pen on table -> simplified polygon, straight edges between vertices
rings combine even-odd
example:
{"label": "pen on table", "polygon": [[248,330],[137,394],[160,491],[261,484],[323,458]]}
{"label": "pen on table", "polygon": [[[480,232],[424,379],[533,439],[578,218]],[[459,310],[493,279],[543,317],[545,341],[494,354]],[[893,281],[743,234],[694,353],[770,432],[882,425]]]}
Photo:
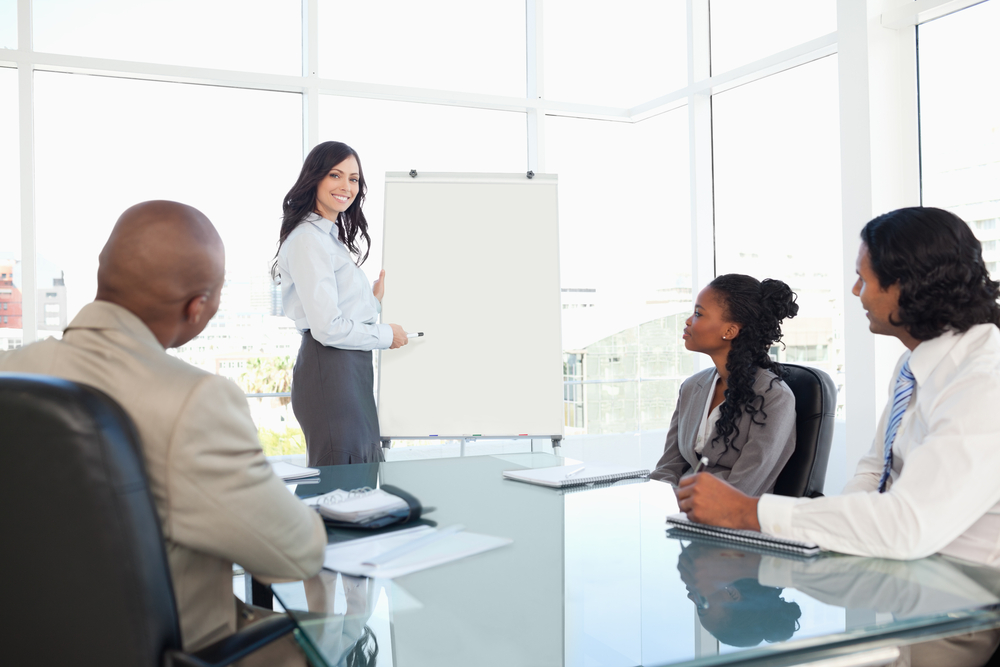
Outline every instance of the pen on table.
{"label": "pen on table", "polygon": [[362,562],[362,565],[375,566],[382,565],[410,552],[415,550],[444,537],[460,532],[464,529],[464,525],[456,524],[447,528],[436,530],[431,533],[405,543],[395,548]]}
{"label": "pen on table", "polygon": [[708,464],[708,460],[707,456],[702,456],[701,458],[693,470],[691,474],[694,475],[700,472],[703,467]]}
{"label": "pen on table", "polygon": [[585,470],[585,466],[582,466],[566,474],[565,477],[566,478],[570,477],[584,470]]}
{"label": "pen on table", "polygon": [[425,335],[424,332],[411,332],[413,333],[408,332],[407,335],[408,338],[421,337]]}

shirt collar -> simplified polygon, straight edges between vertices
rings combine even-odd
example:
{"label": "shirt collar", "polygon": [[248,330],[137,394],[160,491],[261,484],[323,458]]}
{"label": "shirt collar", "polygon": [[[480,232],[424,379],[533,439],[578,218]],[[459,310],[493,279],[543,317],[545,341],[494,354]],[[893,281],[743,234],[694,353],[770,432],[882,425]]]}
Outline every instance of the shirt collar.
{"label": "shirt collar", "polygon": [[106,301],[97,300],[83,307],[66,328],[66,333],[75,329],[114,330],[121,331],[131,338],[160,351],[164,349],[153,333],[140,318],[122,306]]}
{"label": "shirt collar", "polygon": [[953,349],[961,339],[963,335],[952,330],[947,330],[939,336],[929,340],[923,341],[910,353],[909,358],[910,369],[913,374],[918,386],[924,384],[937,366]]}
{"label": "shirt collar", "polygon": [[310,212],[303,220],[305,222],[310,222],[328,234],[330,234],[336,238],[337,234],[335,230],[336,226],[334,222],[327,219],[314,212]]}

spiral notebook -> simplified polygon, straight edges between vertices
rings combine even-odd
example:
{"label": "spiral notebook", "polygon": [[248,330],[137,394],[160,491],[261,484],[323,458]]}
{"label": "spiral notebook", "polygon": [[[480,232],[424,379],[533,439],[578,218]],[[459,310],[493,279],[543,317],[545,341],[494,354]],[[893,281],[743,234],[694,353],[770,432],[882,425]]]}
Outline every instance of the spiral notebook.
{"label": "spiral notebook", "polygon": [[629,466],[594,463],[580,464],[532,469],[507,470],[502,473],[505,478],[533,484],[557,488],[580,485],[609,483],[624,479],[647,477],[651,472],[647,469],[637,469]]}
{"label": "spiral notebook", "polygon": [[666,521],[671,526],[672,532],[682,533],[686,532],[718,540],[723,540],[733,543],[750,545],[775,550],[809,556],[820,554],[820,547],[813,543],[786,539],[755,531],[724,528],[692,522],[683,514],[668,515]]}
{"label": "spiral notebook", "polygon": [[315,507],[323,516],[338,521],[354,523],[363,523],[396,512],[403,512],[410,509],[404,499],[381,490],[366,487],[349,491],[338,489],[328,493],[303,500],[305,504]]}

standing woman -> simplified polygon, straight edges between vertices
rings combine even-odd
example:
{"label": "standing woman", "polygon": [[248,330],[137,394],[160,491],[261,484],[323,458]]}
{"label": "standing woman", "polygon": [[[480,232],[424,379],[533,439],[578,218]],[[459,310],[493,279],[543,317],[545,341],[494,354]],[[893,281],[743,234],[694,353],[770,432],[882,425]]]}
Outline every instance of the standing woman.
{"label": "standing woman", "polygon": [[394,349],[407,344],[406,332],[398,324],[377,324],[384,288],[384,270],[372,287],[360,266],[368,256],[370,238],[362,206],[367,190],[358,154],[344,143],[330,141],[317,145],[307,157],[296,182],[283,200],[283,217],[272,275],[280,280],[284,312],[303,335],[293,372],[291,399],[293,411],[305,435],[309,466],[383,461],[377,412],[373,394],[374,378],[371,350]]}
{"label": "standing woman", "polygon": [[676,408],[668,430],[664,452],[651,477],[674,484],[704,456],[709,458],[704,470],[726,481],[745,493],[756,496],[771,492],[779,475],[795,448],[795,399],[790,389],[782,380],[785,371],[769,355],[770,347],[781,340],[781,321],[797,315],[796,295],[783,281],[767,279],[761,282],[747,275],[727,274],[718,277],[699,293],[693,314],[686,322],[683,337],[686,349],[710,355],[715,367],[694,374],[682,383]]}

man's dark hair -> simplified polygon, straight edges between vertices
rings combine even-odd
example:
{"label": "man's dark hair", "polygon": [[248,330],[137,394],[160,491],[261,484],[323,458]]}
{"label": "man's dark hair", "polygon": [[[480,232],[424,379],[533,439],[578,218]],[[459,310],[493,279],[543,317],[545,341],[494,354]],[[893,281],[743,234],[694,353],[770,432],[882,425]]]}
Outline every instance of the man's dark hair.
{"label": "man's dark hair", "polygon": [[898,321],[890,317],[891,324],[904,327],[916,340],[927,340],[939,337],[947,328],[963,333],[975,324],[988,323],[1000,326],[1000,306],[996,303],[1000,293],[1000,283],[991,280],[982,257],[981,245],[965,222],[953,213],[936,208],[914,207],[899,209],[879,216],[867,223],[861,232],[861,238],[867,248],[872,268],[883,290],[898,283],[899,289]]}

